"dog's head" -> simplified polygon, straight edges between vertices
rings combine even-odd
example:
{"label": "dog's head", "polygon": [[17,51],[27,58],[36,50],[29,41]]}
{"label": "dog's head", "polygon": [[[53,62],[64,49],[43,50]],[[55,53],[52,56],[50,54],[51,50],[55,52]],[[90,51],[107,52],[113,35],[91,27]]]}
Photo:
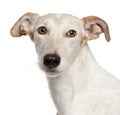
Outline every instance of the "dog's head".
{"label": "dog's head", "polygon": [[104,33],[105,35],[106,40],[109,41],[110,39],[109,30],[107,25],[105,21],[99,18],[94,16],[90,16],[80,19],[71,15],[65,14],[49,14],[42,16],[37,15],[39,14],[31,13],[26,13],[17,21],[11,30],[11,35],[15,37],[19,37],[23,35],[28,35],[35,44],[36,50],[38,54],[39,58],[39,64],[42,69],[49,75],[52,76],[56,76],[67,70],[74,61],[79,53],[81,49],[86,43],[89,39],[90,40],[98,38],[101,33]]}

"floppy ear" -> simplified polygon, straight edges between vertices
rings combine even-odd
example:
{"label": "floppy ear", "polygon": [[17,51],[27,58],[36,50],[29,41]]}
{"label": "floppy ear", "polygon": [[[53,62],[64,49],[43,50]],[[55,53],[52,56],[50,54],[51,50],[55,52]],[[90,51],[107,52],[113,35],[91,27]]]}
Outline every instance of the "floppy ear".
{"label": "floppy ear", "polygon": [[38,14],[34,13],[27,13],[25,14],[15,23],[10,32],[13,37],[19,37],[23,35],[29,35],[32,40],[33,40],[33,29],[34,25],[37,20],[39,16]]}
{"label": "floppy ear", "polygon": [[81,42],[88,40],[90,40],[98,38],[101,33],[104,33],[105,37],[107,41],[110,41],[110,37],[109,30],[108,26],[106,22],[100,18],[95,16],[89,16],[87,17],[86,17],[82,19],[83,25],[84,26],[85,36],[83,37],[83,41]]}

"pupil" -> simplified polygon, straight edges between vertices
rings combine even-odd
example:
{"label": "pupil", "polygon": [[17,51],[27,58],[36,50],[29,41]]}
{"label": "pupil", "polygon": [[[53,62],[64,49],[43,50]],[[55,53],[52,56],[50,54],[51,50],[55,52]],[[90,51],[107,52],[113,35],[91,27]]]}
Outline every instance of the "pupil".
{"label": "pupil", "polygon": [[70,34],[74,34],[74,31],[70,31]]}
{"label": "pupil", "polygon": [[42,33],[46,32],[46,29],[45,28],[41,28],[41,32],[44,32]]}

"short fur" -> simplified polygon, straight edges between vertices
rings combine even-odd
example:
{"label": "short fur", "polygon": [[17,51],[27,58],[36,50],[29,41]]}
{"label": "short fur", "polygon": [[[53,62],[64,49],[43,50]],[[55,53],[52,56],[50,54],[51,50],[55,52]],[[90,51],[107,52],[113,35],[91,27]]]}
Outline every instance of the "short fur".
{"label": "short fur", "polygon": [[[91,40],[98,38],[101,33],[104,33],[107,41],[110,41],[110,37],[109,30],[107,23],[102,19],[95,16],[90,16],[80,19],[74,16],[67,14],[49,14],[42,16],[37,15],[39,14],[31,13],[26,13],[17,21],[11,30],[11,35],[15,37],[19,37],[23,35],[29,35],[32,40],[35,44],[36,50],[39,57],[39,64],[41,69],[46,73],[52,97],[58,111],[57,115],[120,115],[120,81],[115,77],[109,73],[99,66],[91,52],[86,41]],[[61,60],[59,65],[51,70],[46,67],[43,62],[43,59],[46,54],[56,54],[60,56]],[[47,28],[47,33],[43,34],[39,34],[38,28],[43,26]],[[66,34],[71,30],[76,30],[76,35],[71,37]]]}

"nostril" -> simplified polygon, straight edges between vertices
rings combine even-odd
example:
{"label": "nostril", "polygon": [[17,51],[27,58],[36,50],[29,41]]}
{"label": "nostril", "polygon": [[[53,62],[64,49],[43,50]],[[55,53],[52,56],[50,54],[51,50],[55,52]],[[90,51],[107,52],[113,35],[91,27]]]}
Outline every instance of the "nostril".
{"label": "nostril", "polygon": [[56,54],[47,54],[46,56],[45,54],[44,61],[44,65],[49,68],[51,69],[57,67],[60,63],[60,57]]}

